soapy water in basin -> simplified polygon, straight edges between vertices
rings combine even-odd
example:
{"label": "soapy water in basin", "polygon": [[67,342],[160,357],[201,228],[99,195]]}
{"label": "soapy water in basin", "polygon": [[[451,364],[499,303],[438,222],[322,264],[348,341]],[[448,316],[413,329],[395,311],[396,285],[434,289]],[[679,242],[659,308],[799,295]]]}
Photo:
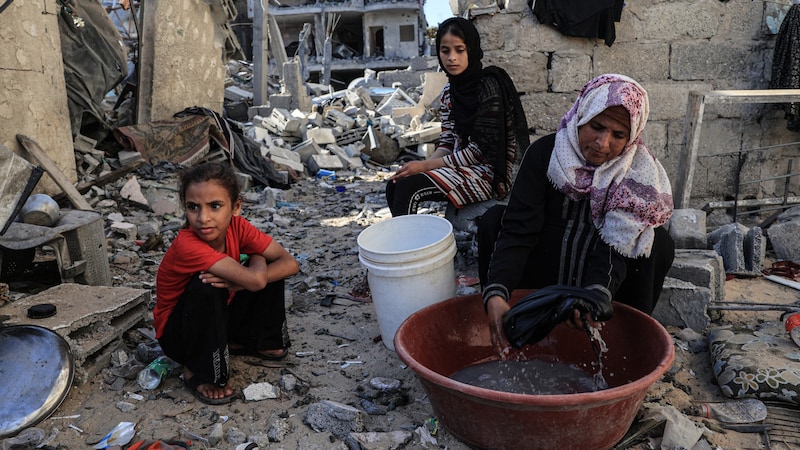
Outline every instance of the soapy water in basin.
{"label": "soapy water in basin", "polygon": [[588,334],[597,358],[596,369],[592,375],[576,365],[540,360],[496,360],[469,366],[456,372],[450,378],[463,383],[496,391],[530,395],[547,395],[572,394],[597,391],[607,389],[608,385],[602,373],[603,367],[602,354],[609,350],[600,334],[600,329],[589,326],[584,322]]}
{"label": "soapy water in basin", "polygon": [[520,394],[533,395],[546,395],[571,394],[596,391],[602,389],[597,383],[593,375],[576,366],[558,362],[551,362],[542,360],[510,361],[495,360],[469,366],[454,373],[450,378],[463,383],[490,390]]}

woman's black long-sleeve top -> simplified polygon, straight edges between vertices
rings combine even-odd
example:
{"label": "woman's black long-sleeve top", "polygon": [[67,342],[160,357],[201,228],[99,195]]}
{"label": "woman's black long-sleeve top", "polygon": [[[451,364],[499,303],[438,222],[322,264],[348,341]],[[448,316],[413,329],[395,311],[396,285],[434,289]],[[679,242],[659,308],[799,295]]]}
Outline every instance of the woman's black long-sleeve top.
{"label": "woman's black long-sleeve top", "polygon": [[611,300],[626,276],[626,265],[624,257],[601,240],[599,233],[592,221],[589,199],[573,201],[556,189],[547,176],[547,171],[555,140],[555,134],[551,134],[536,141],[527,149],[514,183],[509,200],[502,219],[502,228],[495,245],[489,265],[487,283],[484,289],[484,302],[495,293],[508,300],[512,290],[522,288],[540,288],[555,284],[568,285],[603,290]]}

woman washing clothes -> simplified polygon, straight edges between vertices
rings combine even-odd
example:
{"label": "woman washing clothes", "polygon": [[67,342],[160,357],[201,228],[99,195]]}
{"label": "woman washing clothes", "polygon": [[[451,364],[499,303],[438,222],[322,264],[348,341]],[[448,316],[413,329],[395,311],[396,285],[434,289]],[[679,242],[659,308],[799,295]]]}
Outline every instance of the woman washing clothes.
{"label": "woman washing clothes", "polygon": [[477,30],[471,22],[455,16],[441,23],[436,34],[436,48],[440,66],[447,73],[448,83],[443,89],[440,108],[442,127],[439,143],[434,153],[427,160],[406,162],[390,179],[386,188],[386,197],[393,216],[415,214],[423,201],[448,201],[458,208],[493,198],[505,199],[511,183],[512,171],[518,148],[524,149],[528,146],[529,138],[526,118],[513,82],[504,70],[495,66],[483,67],[481,61],[483,55]]}
{"label": "woman washing clothes", "polygon": [[556,133],[543,137],[532,144],[525,154],[507,205],[490,208],[478,223],[479,271],[493,342],[498,353],[505,354],[510,346],[502,324],[510,308],[508,300],[512,291],[519,288],[578,287],[600,301],[601,317],[587,315],[585,310],[573,309],[565,319],[574,327],[584,327],[583,321],[607,320],[611,313],[611,300],[619,301],[649,314],[653,311],[674,256],[674,243],[663,226],[670,218],[673,208],[670,182],[663,167],[646,146],[642,136],[649,112],[648,94],[635,80],[622,75],[606,74],[592,80],[584,86],[572,107],[562,118]]}

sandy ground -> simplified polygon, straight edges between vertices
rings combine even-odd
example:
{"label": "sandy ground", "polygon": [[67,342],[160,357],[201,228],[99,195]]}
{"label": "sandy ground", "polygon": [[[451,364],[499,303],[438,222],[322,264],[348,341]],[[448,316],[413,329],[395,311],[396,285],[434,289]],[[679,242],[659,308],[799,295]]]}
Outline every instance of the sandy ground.
{"label": "sandy ground", "polygon": [[[301,273],[289,280],[291,288],[288,313],[289,332],[292,340],[290,357],[280,362],[266,362],[246,357],[233,357],[233,385],[238,391],[259,382],[282,388],[279,398],[249,401],[240,398],[228,405],[211,406],[200,403],[182,387],[181,380],[174,374],[153,391],[142,391],[133,378],[120,378],[121,369],[109,366],[85,384],[72,387],[63,403],[49,418],[36,425],[50,435],[46,448],[72,449],[89,448],[121,422],[135,422],[135,441],[141,439],[176,439],[192,441],[192,448],[233,449],[249,440],[270,449],[340,449],[355,448],[354,440],[342,439],[327,431],[315,431],[305,420],[310,406],[326,400],[352,406],[362,411],[363,429],[385,440],[362,445],[364,449],[419,448],[469,449],[436,421],[430,402],[413,372],[381,342],[374,305],[356,296],[364,287],[365,273],[358,260],[357,234],[372,223],[385,219],[383,192],[385,173],[339,178],[331,184],[344,187],[343,193],[318,180],[305,180],[278,195],[279,209],[267,209],[247,201],[244,215],[259,224],[291,251],[301,263]],[[693,402],[724,399],[713,379],[708,351],[692,352],[677,344],[674,368],[649,390],[644,402],[667,404],[685,412]],[[761,278],[734,279],[726,283],[726,300],[765,302],[788,304],[797,300],[797,291]],[[703,436],[713,449],[766,449],[762,434],[734,432],[718,429]],[[132,270],[113,267],[115,284],[138,287],[153,286],[157,263]],[[759,320],[778,319],[779,312],[726,312],[717,321],[754,323]],[[401,389],[389,395],[374,395],[370,382],[376,378],[401,381]],[[146,334],[135,328],[127,333],[122,355],[134,355],[137,344],[148,340]],[[475,260],[461,252],[456,259],[456,275],[476,276]],[[629,447],[639,449],[654,448],[661,435],[658,430],[650,440]],[[164,247],[140,255],[146,260],[160,262]],[[399,442],[388,440],[389,432],[400,432]],[[125,212],[122,206],[102,212]],[[673,336],[682,330],[669,328]]]}

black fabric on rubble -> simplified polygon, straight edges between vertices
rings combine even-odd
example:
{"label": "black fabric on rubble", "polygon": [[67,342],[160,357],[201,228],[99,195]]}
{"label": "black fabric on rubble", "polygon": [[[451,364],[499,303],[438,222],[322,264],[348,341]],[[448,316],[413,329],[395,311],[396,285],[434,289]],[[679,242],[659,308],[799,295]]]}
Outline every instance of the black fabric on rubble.
{"label": "black fabric on rubble", "polygon": [[609,320],[614,312],[610,301],[602,291],[571,286],[561,285],[553,285],[538,290],[520,299],[506,314],[503,321],[505,333],[510,344],[516,348],[520,348],[528,344],[534,344],[548,335],[556,325],[571,318],[573,309],[576,308],[585,313],[588,312],[597,321]]}
{"label": "black fabric on rubble", "polygon": [[[770,85],[770,89],[800,89],[800,5],[794,4],[790,8],[781,24],[775,45]],[[800,103],[785,103],[776,107],[784,109],[787,122],[787,129],[795,132],[800,131]]]}
{"label": "black fabric on rubble", "polygon": [[245,135],[238,125],[222,118],[218,113],[207,108],[194,106],[186,109],[174,115],[174,117],[184,117],[188,115],[204,115],[213,117],[216,121],[217,125],[223,133],[227,140],[229,149],[224,149],[233,154],[233,162],[237,169],[250,176],[261,185],[285,190],[290,188],[289,184],[285,182],[269,159],[265,158],[261,155],[260,145],[251,138]]}

